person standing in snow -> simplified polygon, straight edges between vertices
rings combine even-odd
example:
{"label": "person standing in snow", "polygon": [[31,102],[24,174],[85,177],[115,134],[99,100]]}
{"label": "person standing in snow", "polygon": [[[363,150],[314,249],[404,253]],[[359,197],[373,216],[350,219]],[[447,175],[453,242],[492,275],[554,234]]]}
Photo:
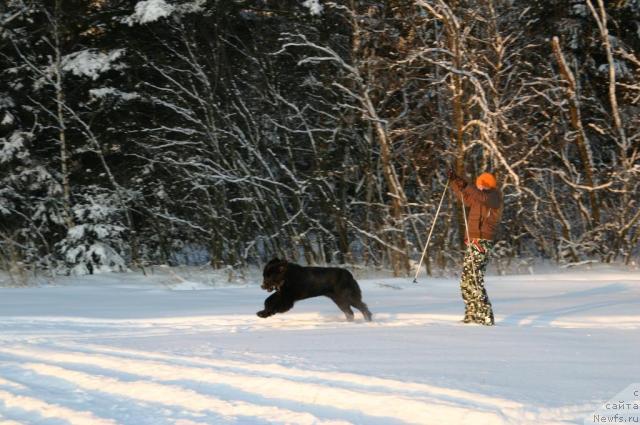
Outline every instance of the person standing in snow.
{"label": "person standing in snow", "polygon": [[490,326],[494,324],[493,310],[484,285],[484,276],[497,225],[500,221],[503,208],[502,194],[497,187],[496,179],[493,174],[486,172],[481,174],[476,178],[475,185],[469,184],[462,178],[456,175],[451,169],[448,174],[452,190],[468,209],[467,218],[468,228],[465,243],[466,247],[461,280],[461,290],[465,308],[464,323],[477,323]]}

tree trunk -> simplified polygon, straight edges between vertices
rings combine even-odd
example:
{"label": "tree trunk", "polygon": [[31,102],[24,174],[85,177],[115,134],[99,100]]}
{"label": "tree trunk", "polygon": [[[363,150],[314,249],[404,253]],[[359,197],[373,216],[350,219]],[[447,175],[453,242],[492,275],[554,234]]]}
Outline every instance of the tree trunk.
{"label": "tree trunk", "polygon": [[63,204],[64,218],[68,229],[74,226],[74,221],[71,209],[71,193],[69,177],[69,169],[68,165],[69,159],[69,155],[66,136],[66,129],[64,113],[64,96],[61,57],[61,40],[60,27],[62,0],[56,0],[55,3],[54,15],[52,21],[54,37],[55,59],[55,63],[53,69],[55,76],[55,89],[57,108],[57,117],[59,129],[60,154],[61,160],[61,168],[63,195]]}
{"label": "tree trunk", "polygon": [[[577,92],[577,84],[574,76],[567,64],[560,47],[558,36],[552,38],[552,47],[562,75],[567,84],[567,96],[569,101],[572,126],[576,132],[576,143],[583,166],[585,180],[588,186],[594,187],[593,164],[593,159],[591,154],[590,145],[582,123],[580,104],[579,98]],[[591,189],[589,196],[592,213],[593,214],[591,224],[594,229],[600,222],[600,207],[595,192]]]}

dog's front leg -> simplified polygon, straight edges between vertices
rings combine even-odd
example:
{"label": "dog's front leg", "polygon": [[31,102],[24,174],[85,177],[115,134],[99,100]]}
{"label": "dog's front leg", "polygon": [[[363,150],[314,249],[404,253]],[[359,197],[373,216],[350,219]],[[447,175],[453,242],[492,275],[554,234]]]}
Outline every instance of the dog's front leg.
{"label": "dog's front leg", "polygon": [[293,300],[288,297],[284,294],[278,291],[273,294],[266,299],[264,303],[265,307],[264,309],[256,313],[259,317],[264,318],[271,316],[277,313],[287,312],[293,305]]}
{"label": "dog's front leg", "polygon": [[274,307],[277,303],[279,296],[277,292],[271,295],[265,300],[264,305],[264,309],[255,313],[262,318],[266,318],[275,314],[276,312]]}

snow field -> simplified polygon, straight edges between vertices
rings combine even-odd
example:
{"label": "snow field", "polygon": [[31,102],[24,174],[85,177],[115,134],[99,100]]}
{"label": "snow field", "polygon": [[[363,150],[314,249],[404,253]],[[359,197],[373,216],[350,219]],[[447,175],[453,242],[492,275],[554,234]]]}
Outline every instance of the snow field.
{"label": "snow field", "polygon": [[360,282],[366,300],[374,314],[374,322],[368,324],[358,315],[354,323],[347,323],[332,302],[321,298],[299,302],[291,312],[264,320],[254,316],[266,294],[255,283],[240,287],[210,287],[195,284],[187,291],[182,283],[164,286],[132,274],[101,275],[35,288],[0,288],[0,424],[232,424],[527,424],[580,423],[603,402],[640,377],[637,359],[640,323],[640,273],[605,270],[595,273],[576,272],[527,276],[489,277],[487,285],[496,310],[496,328],[459,324],[462,307],[456,279],[424,279],[416,286],[407,279],[367,279]]}

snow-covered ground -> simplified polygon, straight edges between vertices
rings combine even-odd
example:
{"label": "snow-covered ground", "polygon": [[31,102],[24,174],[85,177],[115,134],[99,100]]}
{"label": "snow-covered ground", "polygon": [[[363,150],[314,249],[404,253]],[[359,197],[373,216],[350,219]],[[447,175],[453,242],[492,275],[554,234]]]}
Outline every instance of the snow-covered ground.
{"label": "snow-covered ground", "polygon": [[0,424],[182,424],[344,423],[363,424],[522,424],[583,423],[604,403],[640,378],[640,273],[624,269],[596,268],[588,270],[488,277],[487,285],[496,313],[497,327],[460,324],[463,309],[456,278],[421,278],[417,286],[408,279],[370,278],[359,280],[375,321],[366,324],[360,315],[350,324],[329,300],[320,298],[298,302],[292,311],[263,320],[255,316],[267,294],[260,289],[257,277],[244,284],[223,285],[204,278],[183,280],[165,272],[148,277],[137,274],[113,274],[61,280],[52,285],[24,288],[0,288]]}

